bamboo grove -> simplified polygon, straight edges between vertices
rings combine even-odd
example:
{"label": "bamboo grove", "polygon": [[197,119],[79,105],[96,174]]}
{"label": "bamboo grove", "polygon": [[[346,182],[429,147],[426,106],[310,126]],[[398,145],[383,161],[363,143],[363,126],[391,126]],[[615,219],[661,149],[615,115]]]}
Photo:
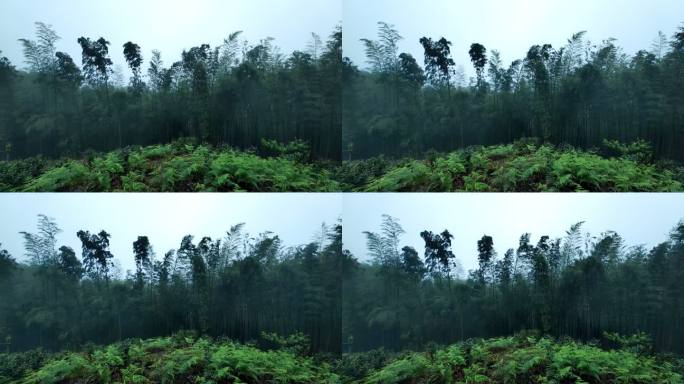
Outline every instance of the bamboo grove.
{"label": "bamboo grove", "polygon": [[[79,37],[76,42],[82,49],[81,67],[66,53],[57,51],[58,34],[48,25],[36,22],[36,37],[21,40],[27,68],[19,69],[0,53],[0,149],[5,160],[38,155],[47,157],[76,156],[86,151],[106,151],[132,145],[167,143],[181,137],[191,137],[206,143],[245,149],[258,147],[262,139],[286,142],[301,140],[309,144],[312,159],[339,160],[341,131],[341,27],[335,28],[326,42],[314,33],[305,49],[287,54],[281,53],[271,37],[254,44],[240,40],[241,31],[232,33],[219,45],[201,44],[183,51],[181,61],[165,64],[161,52],[129,42],[118,48],[104,38]],[[114,63],[109,56],[112,50],[122,50],[126,63]],[[122,79],[124,66],[132,75],[128,81]]]}
{"label": "bamboo grove", "polygon": [[682,353],[684,308],[682,304],[684,271],[684,221],[677,224],[667,240],[648,250],[641,246],[629,247],[617,233],[607,232],[594,237],[582,231],[582,223],[574,224],[562,238],[555,239],[545,236],[535,239],[523,233],[517,246],[498,256],[494,248],[495,238],[485,235],[473,246],[473,256],[477,255],[480,267],[464,276],[458,273],[461,255],[454,255],[451,246],[459,241],[457,233],[423,231],[420,235],[425,243],[424,252],[402,244],[403,229],[395,219],[385,215],[381,232],[366,232],[369,258],[362,262],[345,250],[343,290],[343,340],[346,350],[356,352],[376,348],[421,350],[431,344],[447,344],[476,337],[508,336],[517,332],[534,330],[540,334],[590,341],[601,339],[605,332],[629,335],[643,332],[651,338],[656,350]]}
{"label": "bamboo grove", "polygon": [[423,46],[424,58],[399,52],[398,42],[403,38],[392,25],[381,22],[377,39],[362,39],[368,64],[353,63],[346,57],[343,78],[343,149],[346,160],[381,155],[396,157],[423,157],[428,150],[449,151],[469,146],[509,143],[524,137],[534,137],[546,142],[588,149],[601,146],[604,140],[631,142],[641,139],[651,143],[659,157],[681,161],[684,132],[684,25],[671,37],[660,33],[650,49],[646,47],[633,55],[627,55],[613,38],[594,44],[587,40],[584,31],[573,34],[561,48],[546,44],[533,45],[524,57],[507,64],[494,48],[473,42],[468,53],[476,76],[467,81],[464,70],[465,63],[456,63],[452,57],[451,42],[444,37],[424,37],[414,43]]}
{"label": "bamboo grove", "polygon": [[40,215],[37,233],[23,233],[26,255],[20,263],[5,250],[0,251],[0,337],[11,352],[40,347],[48,350],[77,349],[88,343],[105,344],[130,338],[166,336],[182,330],[191,330],[205,336],[224,337],[243,342],[259,339],[263,332],[290,335],[301,333],[309,337],[311,353],[327,352],[338,353],[341,347],[341,278],[340,274],[341,226],[323,227],[310,244],[284,249],[281,239],[273,233],[264,233],[252,238],[245,232],[242,224],[231,227],[222,239],[183,237],[177,249],[156,255],[147,236],[139,236],[132,245],[130,257],[135,260],[135,270],[122,275],[109,248],[111,235],[103,230],[98,232],[80,231],[76,234],[82,243],[81,257],[68,246],[58,247],[55,237],[60,230],[52,219]]}

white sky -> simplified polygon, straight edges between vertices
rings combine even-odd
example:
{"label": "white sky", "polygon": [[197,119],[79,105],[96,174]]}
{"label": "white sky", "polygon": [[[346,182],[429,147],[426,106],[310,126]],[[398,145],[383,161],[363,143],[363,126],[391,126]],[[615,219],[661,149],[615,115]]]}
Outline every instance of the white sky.
{"label": "white sky", "polygon": [[204,236],[209,236],[213,239],[223,238],[232,225],[245,222],[245,231],[254,236],[266,231],[271,231],[278,235],[287,247],[301,245],[311,242],[321,230],[321,224],[334,225],[341,216],[341,194],[327,193],[231,193],[215,194],[193,193],[142,194],[98,193],[83,194],[77,193],[9,193],[0,195],[0,243],[17,259],[24,260],[23,241],[19,231],[37,232],[37,215],[42,213],[54,218],[63,231],[58,237],[59,246],[66,245],[72,247],[80,258],[81,244],[75,233],[81,229],[96,233],[103,229],[112,235],[110,249],[121,266],[122,272],[134,268],[132,245],[139,235],[148,236],[156,254],[161,256],[170,249],[177,249],[183,236],[187,234],[195,235],[195,244]]}
{"label": "white sky", "polygon": [[489,52],[493,49],[499,50],[506,66],[513,60],[523,58],[531,45],[549,43],[557,48],[565,44],[566,40],[575,32],[587,30],[587,38],[596,44],[610,37],[618,38],[618,45],[624,48],[626,53],[632,54],[641,49],[648,49],[660,29],[670,38],[680,23],[684,22],[684,1],[678,0],[482,0],[475,1],[456,0],[344,0],[343,12],[344,28],[344,55],[349,57],[358,65],[366,67],[361,38],[377,39],[377,22],[382,21],[393,24],[405,39],[399,43],[400,52],[410,52],[422,67],[424,51],[418,41],[424,36],[438,39],[443,36],[452,42],[452,54],[457,65],[462,65],[468,74],[472,74],[468,51],[471,43],[478,42],[484,45]]}
{"label": "white sky", "polygon": [[314,31],[325,40],[342,19],[341,0],[104,0],[2,0],[0,7],[0,50],[18,67],[24,67],[23,58],[19,38],[34,38],[34,22],[41,21],[52,25],[63,39],[57,43],[58,50],[68,52],[80,67],[81,51],[76,39],[81,36],[97,39],[101,36],[111,42],[110,51],[114,64],[126,68],[122,45],[130,40],[141,46],[146,68],[153,49],[159,49],[167,66],[180,59],[182,50],[205,43],[216,46],[233,31],[244,30],[240,40],[246,39],[255,44],[262,38],[273,37],[283,53],[288,54],[295,50],[304,50]]}
{"label": "white sky", "polygon": [[388,214],[398,219],[406,233],[402,238],[400,248],[406,245],[413,246],[422,257],[424,253],[424,243],[419,234],[423,230],[441,233],[446,228],[454,235],[453,251],[465,271],[477,268],[477,241],[485,234],[493,237],[495,249],[501,257],[508,248],[517,248],[519,236],[527,232],[531,233],[531,242],[536,243],[541,236],[562,237],[572,224],[586,220],[583,229],[594,235],[610,230],[617,231],[629,246],[644,244],[649,248],[667,239],[669,232],[684,216],[684,194],[671,193],[655,194],[570,193],[560,194],[538,193],[436,193],[432,194],[416,193],[378,193],[374,194],[344,194],[343,201],[344,221],[343,232],[344,248],[350,250],[359,260],[369,260],[366,249],[366,238],[362,231],[380,232],[381,214]]}

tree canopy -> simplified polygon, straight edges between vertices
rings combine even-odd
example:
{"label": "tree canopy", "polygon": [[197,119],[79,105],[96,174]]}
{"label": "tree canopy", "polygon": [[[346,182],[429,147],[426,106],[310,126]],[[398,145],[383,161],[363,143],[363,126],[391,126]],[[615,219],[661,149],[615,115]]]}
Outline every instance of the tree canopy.
{"label": "tree canopy", "polygon": [[[37,22],[35,39],[21,39],[26,65],[26,69],[18,69],[5,57],[0,57],[0,149],[7,160],[39,155],[46,157],[76,156],[87,151],[107,151],[128,146],[168,143],[181,137],[191,137],[208,144],[245,149],[259,147],[262,139],[285,142],[305,141],[310,147],[309,159],[340,160],[341,117],[342,31],[337,26],[324,43],[316,34],[307,47],[288,55],[281,53],[270,38],[254,44],[240,40],[240,31],[230,34],[220,45],[199,44],[182,52],[180,61],[169,63],[163,61],[161,52],[140,46],[131,40],[116,48],[104,37],[79,37],[76,42],[81,48],[80,68],[67,53],[57,52],[55,43],[61,39],[52,26]],[[120,49],[133,76],[127,84],[110,56],[111,51]]]}
{"label": "tree canopy", "polygon": [[[369,259],[355,256],[345,251],[343,274],[343,336],[348,350],[356,352],[377,348],[422,350],[432,343],[448,344],[473,338],[506,336],[523,331],[535,330],[540,334],[588,341],[602,338],[605,332],[627,335],[646,332],[657,351],[682,353],[684,337],[680,324],[684,308],[679,299],[684,293],[680,282],[684,275],[684,222],[678,223],[665,241],[649,249],[639,246],[629,247],[620,235],[610,231],[593,236],[583,231],[580,222],[571,226],[562,238],[543,236],[533,239],[529,233],[520,235],[518,243],[499,256],[494,250],[495,238],[484,234],[474,245],[472,254],[453,254],[450,246],[459,240],[459,233],[424,231],[419,234],[426,244],[423,252],[408,246],[402,247],[401,258],[378,258],[377,244],[392,244],[391,249],[398,249],[402,243],[401,237],[388,236],[388,232],[377,233],[368,244]],[[467,274],[460,273],[459,261],[467,257],[477,257],[478,267]],[[404,231],[396,219],[385,215],[383,228],[392,228],[392,233],[401,235]]]}
{"label": "tree canopy", "polygon": [[140,236],[132,243],[130,255],[117,257],[131,257],[135,262],[135,271],[122,272],[108,246],[115,235],[102,230],[95,232],[81,230],[76,234],[82,245],[80,253],[66,246],[57,247],[55,236],[60,230],[54,219],[40,215],[36,233],[23,232],[26,256],[18,261],[0,246],[0,340],[11,337],[10,351],[19,351],[39,347],[49,350],[74,349],[89,343],[104,344],[131,338],[167,336],[182,330],[192,330],[201,335],[229,338],[244,342],[259,339],[262,332],[290,335],[300,333],[308,336],[310,352],[339,353],[341,346],[341,225],[324,226],[311,243],[286,248],[278,235],[268,232],[250,236],[241,224],[230,227],[222,238],[184,236],[175,250],[157,254],[148,236]]}
{"label": "tree canopy", "polygon": [[424,157],[429,150],[444,152],[475,145],[502,144],[533,137],[555,145],[569,145],[583,149],[599,148],[604,140],[615,140],[625,143],[643,140],[653,145],[657,158],[681,161],[684,132],[684,78],[681,74],[684,67],[684,26],[669,38],[660,32],[654,46],[628,56],[612,38],[595,44],[587,40],[584,31],[572,35],[562,47],[542,43],[532,45],[525,56],[508,64],[503,62],[499,52],[474,41],[468,52],[476,76],[467,82],[459,65],[451,56],[451,41],[444,37],[423,37],[414,43],[422,45],[424,56],[422,69],[409,54],[400,52],[395,43],[401,39],[399,31],[385,23],[379,23],[377,39],[363,39],[368,66],[362,70],[347,58],[344,62],[343,146],[346,159],[361,159],[381,155],[389,157]]}

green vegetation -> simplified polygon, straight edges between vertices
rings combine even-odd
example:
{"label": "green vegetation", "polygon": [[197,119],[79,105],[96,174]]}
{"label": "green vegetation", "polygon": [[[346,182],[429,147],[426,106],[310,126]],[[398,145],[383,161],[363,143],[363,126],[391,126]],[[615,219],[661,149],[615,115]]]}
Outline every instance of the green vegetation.
{"label": "green vegetation", "polygon": [[684,382],[681,375],[675,372],[672,363],[624,350],[604,350],[595,345],[582,344],[571,341],[556,342],[552,339],[519,335],[514,337],[503,337],[485,340],[474,340],[423,353],[410,352],[358,381],[365,384],[434,383],[519,383],[523,384],[540,383],[627,383],[634,384],[667,383],[672,384]]}
{"label": "green vegetation", "polygon": [[[332,373],[328,364],[283,350],[262,350],[253,345],[238,344],[230,341],[215,341],[181,333],[173,336],[143,340],[134,339],[82,352],[65,352],[48,357],[42,354],[39,362],[31,361],[28,354],[0,354],[0,383],[33,384],[62,383],[131,383],[142,384],[151,383],[305,383],[337,383],[341,381],[336,374]],[[21,363],[16,362],[26,356],[27,360]],[[17,364],[23,364],[22,369],[17,369]]]}
{"label": "green vegetation", "polygon": [[654,162],[650,146],[642,140],[628,145],[606,141],[602,151],[587,151],[536,144],[533,140],[521,140],[511,144],[486,147],[473,147],[446,154],[430,153],[425,160],[392,160],[381,156],[363,160],[346,161],[339,165],[325,161],[308,162],[308,145],[300,141],[284,144],[264,139],[258,153],[196,144],[189,140],[180,140],[170,144],[126,148],[103,154],[92,154],[81,159],[51,160],[39,157],[0,162],[0,191],[120,191],[131,192],[154,191],[321,191],[325,192],[342,191],[436,191],[595,191],[599,192],[624,191],[684,191],[684,169],[662,161]]}
{"label": "green vegetation", "polygon": [[0,354],[0,383],[25,384],[68,383],[280,383],[347,383],[370,384],[431,383],[546,383],[573,383],[678,384],[684,381],[672,361],[660,356],[641,354],[622,348],[616,349],[602,348],[597,344],[583,344],[568,340],[559,341],[527,334],[483,340],[477,339],[421,352],[406,351],[399,354],[389,354],[383,350],[346,354],[340,357],[308,356],[280,348],[271,349],[257,344],[240,344],[227,340],[216,340],[180,333],[173,336],[143,340],[133,339],[102,347],[90,347],[82,352],[65,352],[49,355],[39,350],[13,354]]}
{"label": "green vegetation", "polygon": [[187,141],[177,141],[171,144],[129,148],[103,154],[93,155],[83,159],[48,160],[41,158],[33,158],[0,162],[0,191],[121,191],[130,192],[153,191],[320,191],[338,191],[339,186],[320,165],[305,163],[303,159],[308,150],[308,146],[298,141],[287,146],[265,141],[264,150],[275,155],[271,157],[261,157],[252,152],[245,152],[227,148],[214,148],[210,146],[193,144]]}
{"label": "green vegetation", "polygon": [[560,191],[564,192],[577,191],[616,192],[639,191],[683,191],[684,187],[681,169],[662,163],[652,163],[650,147],[644,142],[640,141],[630,145],[622,145],[615,142],[606,142],[604,151],[583,151],[571,148],[559,148],[546,144],[539,145],[530,140],[522,140],[511,144],[483,147],[473,147],[443,155],[432,155],[424,160],[389,161],[379,158],[346,162],[342,167],[347,172],[354,175],[352,181],[361,185],[352,188],[358,191],[376,192],[381,191],[413,191],[428,192],[461,191],[477,192],[492,191]]}

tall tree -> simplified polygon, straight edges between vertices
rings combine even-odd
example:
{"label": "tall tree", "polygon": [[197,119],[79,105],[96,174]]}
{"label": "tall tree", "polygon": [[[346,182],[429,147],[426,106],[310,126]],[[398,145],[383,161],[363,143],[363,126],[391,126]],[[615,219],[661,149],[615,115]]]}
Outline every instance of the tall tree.
{"label": "tall tree", "polygon": [[140,46],[136,44],[129,41],[123,45],[124,50],[123,51],[124,57],[132,72],[133,76],[130,81],[130,85],[135,93],[140,93],[145,84],[142,82],[141,71],[141,66],[143,62],[143,59]]}
{"label": "tall tree", "polygon": [[428,78],[434,85],[451,87],[451,81],[453,70],[455,64],[451,57],[451,52],[450,47],[452,43],[443,37],[436,41],[426,37],[421,37],[420,42],[424,50],[424,59],[425,69]]}
{"label": "tall tree", "polygon": [[452,278],[451,272],[455,256],[451,250],[453,235],[446,230],[441,233],[436,234],[426,230],[419,234],[425,243],[425,257],[427,270],[435,276],[448,279]]}
{"label": "tall tree", "polygon": [[486,48],[482,45],[478,43],[474,43],[470,46],[469,55],[472,63],[476,72],[477,80],[477,87],[481,92],[484,88],[484,70],[487,63]]}
{"label": "tall tree", "polygon": [[92,234],[88,231],[81,230],[77,232],[77,236],[80,240],[82,244],[82,255],[84,268],[89,277],[96,280],[100,280],[109,281],[112,263],[113,254],[109,251],[110,239],[111,235],[103,230],[96,234]]}
{"label": "tall tree", "polygon": [[112,68],[113,63],[109,56],[109,46],[110,42],[101,37],[93,42],[90,38],[81,37],[77,40],[82,49],[82,64],[85,77],[92,86],[104,85],[105,89],[108,88],[110,77],[112,73]]}
{"label": "tall tree", "polygon": [[477,243],[478,255],[479,268],[477,272],[477,277],[481,284],[484,284],[493,280],[493,270],[495,259],[495,252],[493,246],[493,240],[491,236],[484,235]]}

